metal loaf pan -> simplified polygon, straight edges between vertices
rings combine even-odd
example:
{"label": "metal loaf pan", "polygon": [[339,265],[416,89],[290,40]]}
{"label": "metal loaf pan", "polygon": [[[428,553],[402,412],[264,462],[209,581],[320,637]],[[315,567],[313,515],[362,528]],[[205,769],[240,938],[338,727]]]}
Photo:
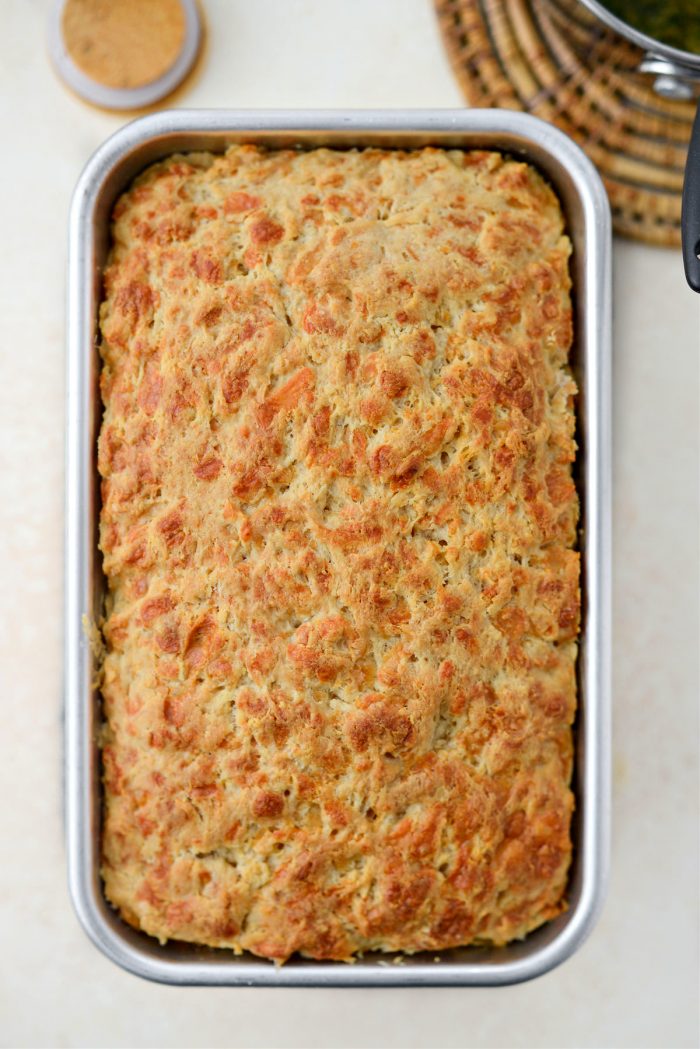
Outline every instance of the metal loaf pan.
{"label": "metal loaf pan", "polygon": [[[558,130],[522,113],[488,110],[342,111],[205,111],[167,111],[135,121],[114,134],[91,158],[75,189],[70,220],[68,327],[65,666],[65,766],[67,845],[70,891],[79,920],[94,943],[115,962],[140,976],[173,984],[308,986],[505,985],[541,975],[571,955],[591,930],[600,909],[608,865],[610,714],[610,288],[611,250],[609,205],[600,178],[580,149]],[[561,198],[574,248],[572,263],[576,334],[572,362],[580,388],[578,486],[582,502],[583,624],[579,663],[579,712],[576,724],[574,855],[566,913],[517,942],[499,949],[472,947],[409,957],[369,956],[350,964],[294,959],[281,967],[252,956],[172,942],[163,945],[126,925],[105,901],[100,880],[100,760],[96,739],[101,704],[94,686],[94,658],[84,624],[99,621],[104,586],[97,540],[99,493],[95,448],[101,410],[96,332],[102,272],[108,247],[110,214],[116,197],[139,172],[156,160],[178,151],[221,150],[238,141],[276,147],[423,147],[494,148],[527,160],[541,170]]]}

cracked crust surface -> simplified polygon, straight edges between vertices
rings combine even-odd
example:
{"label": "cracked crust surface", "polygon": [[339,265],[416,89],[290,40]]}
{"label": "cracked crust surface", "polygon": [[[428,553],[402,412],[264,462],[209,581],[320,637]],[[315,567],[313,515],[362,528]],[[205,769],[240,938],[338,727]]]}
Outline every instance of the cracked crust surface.
{"label": "cracked crust surface", "polygon": [[129,922],[155,936],[209,944],[283,960],[296,951],[317,958],[349,960],[358,950],[414,951],[517,938],[562,911],[570,855],[571,773],[579,599],[576,492],[572,480],[575,386],[567,364],[572,332],[567,240],[557,199],[533,168],[493,152],[277,151],[235,146],[224,156],[176,156],[148,170],[117,203],[101,316],[104,417],[98,448],[102,480],[101,545],[109,588],[105,626],[103,872],[107,896]]}

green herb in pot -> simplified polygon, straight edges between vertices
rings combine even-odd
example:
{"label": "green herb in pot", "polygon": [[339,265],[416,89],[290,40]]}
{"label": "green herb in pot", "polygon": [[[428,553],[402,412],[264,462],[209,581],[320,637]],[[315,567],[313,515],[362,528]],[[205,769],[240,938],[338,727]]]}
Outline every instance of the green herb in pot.
{"label": "green herb in pot", "polygon": [[700,54],[700,0],[605,0],[605,7],[612,13],[624,21],[630,26],[662,43],[682,50]]}

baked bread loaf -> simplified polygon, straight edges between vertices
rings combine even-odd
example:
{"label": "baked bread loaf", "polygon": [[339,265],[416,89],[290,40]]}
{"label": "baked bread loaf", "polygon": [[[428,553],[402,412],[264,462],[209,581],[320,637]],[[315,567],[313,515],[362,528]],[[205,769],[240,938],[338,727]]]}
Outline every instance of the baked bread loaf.
{"label": "baked bread loaf", "polygon": [[270,151],[242,145],[222,155],[176,156],[149,169],[117,203],[101,315],[104,417],[98,446],[102,479],[101,546],[109,589],[105,621],[103,873],[107,897],[128,922],[154,936],[249,951],[282,962],[296,951],[315,958],[349,960],[356,952],[436,950],[474,942],[507,943],[563,911],[570,855],[572,737],[579,602],[573,380],[567,363],[572,336],[568,242],[557,198],[534,168],[490,151]]}

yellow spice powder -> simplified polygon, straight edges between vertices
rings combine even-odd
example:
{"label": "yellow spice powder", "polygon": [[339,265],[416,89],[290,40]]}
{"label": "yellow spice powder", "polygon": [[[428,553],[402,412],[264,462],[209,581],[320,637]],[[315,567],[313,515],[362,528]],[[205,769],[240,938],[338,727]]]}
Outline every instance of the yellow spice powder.
{"label": "yellow spice powder", "polygon": [[166,73],[174,63],[183,46],[185,35],[185,14],[180,0],[66,0],[62,21],[62,29],[65,46],[73,62],[91,79],[111,88],[132,89],[151,83]]}

